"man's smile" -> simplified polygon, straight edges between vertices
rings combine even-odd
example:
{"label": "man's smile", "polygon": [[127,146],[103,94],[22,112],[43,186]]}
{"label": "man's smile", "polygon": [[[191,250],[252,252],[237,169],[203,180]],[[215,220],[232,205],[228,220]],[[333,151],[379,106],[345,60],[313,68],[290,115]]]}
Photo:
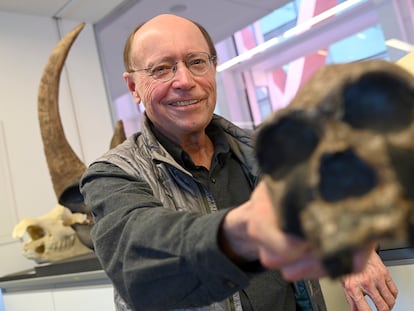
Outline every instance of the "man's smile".
{"label": "man's smile", "polygon": [[169,105],[174,106],[187,106],[192,105],[200,101],[198,99],[194,99],[192,100],[187,100],[174,102]]}

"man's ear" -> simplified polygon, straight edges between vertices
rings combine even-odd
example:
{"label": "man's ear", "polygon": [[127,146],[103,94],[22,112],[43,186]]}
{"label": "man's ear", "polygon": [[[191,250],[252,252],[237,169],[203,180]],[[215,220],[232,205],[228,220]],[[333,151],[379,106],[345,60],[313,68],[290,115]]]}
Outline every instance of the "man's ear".
{"label": "man's ear", "polygon": [[125,72],[123,73],[123,77],[130,92],[136,103],[139,104],[141,100],[139,95],[136,89],[136,84],[133,77],[131,73]]}

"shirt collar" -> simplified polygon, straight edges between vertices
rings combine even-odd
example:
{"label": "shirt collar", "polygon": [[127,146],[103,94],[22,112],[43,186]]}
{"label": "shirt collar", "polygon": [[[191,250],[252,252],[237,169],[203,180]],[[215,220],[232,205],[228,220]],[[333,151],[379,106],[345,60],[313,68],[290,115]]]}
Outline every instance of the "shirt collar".
{"label": "shirt collar", "polygon": [[[184,167],[193,167],[195,166],[189,155],[179,146],[173,142],[159,131],[152,123],[150,123],[151,129],[155,136],[158,141],[177,162]],[[224,130],[214,122],[210,122],[206,129],[206,133],[212,141],[214,146],[214,153],[213,158],[217,158],[218,162],[224,161],[224,157],[220,155],[229,153],[230,149]]]}

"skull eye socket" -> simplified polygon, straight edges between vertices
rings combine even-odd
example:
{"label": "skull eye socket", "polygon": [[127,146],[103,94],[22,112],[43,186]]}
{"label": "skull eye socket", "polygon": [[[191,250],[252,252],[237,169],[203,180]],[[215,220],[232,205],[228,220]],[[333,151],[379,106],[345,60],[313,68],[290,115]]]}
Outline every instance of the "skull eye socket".
{"label": "skull eye socket", "polygon": [[333,202],[345,199],[351,197],[358,197],[367,193],[376,186],[378,182],[376,174],[369,164],[360,159],[352,150],[348,149],[343,152],[339,152],[330,154],[326,154],[322,156],[320,166],[320,176],[319,191],[323,199],[329,202]]}
{"label": "skull eye socket", "polygon": [[46,234],[46,233],[42,227],[33,225],[31,225],[27,227],[27,231],[30,236],[33,240],[37,240],[44,237]]}
{"label": "skull eye socket", "polygon": [[349,123],[352,127],[380,131],[398,131],[408,126],[411,122],[413,116],[414,90],[405,82],[389,75],[385,73],[373,73],[365,75],[360,79],[344,88],[343,94],[344,102],[344,111],[343,121]]}
{"label": "skull eye socket", "polygon": [[260,166],[264,173],[271,175],[274,179],[278,179],[282,178],[298,165],[308,159],[316,147],[319,142],[320,136],[320,130],[319,125],[314,122],[311,118],[302,113],[297,112],[282,118],[278,121],[263,127],[258,136],[256,148],[258,161]]}

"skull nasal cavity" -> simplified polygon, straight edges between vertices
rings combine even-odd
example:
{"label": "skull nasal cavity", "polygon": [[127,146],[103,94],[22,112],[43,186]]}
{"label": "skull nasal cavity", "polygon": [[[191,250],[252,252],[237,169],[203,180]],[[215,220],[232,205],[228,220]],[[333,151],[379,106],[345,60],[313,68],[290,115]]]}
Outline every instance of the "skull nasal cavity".
{"label": "skull nasal cavity", "polygon": [[356,156],[352,150],[347,150],[343,152],[330,154],[326,154],[321,158],[320,169],[320,178],[319,191],[323,199],[329,202],[333,202],[345,199],[351,197],[356,197],[361,196],[367,193],[377,185],[377,176],[371,167],[365,162]]}
{"label": "skull nasal cavity", "polygon": [[313,127],[307,120],[299,118],[298,115],[293,114],[275,122],[263,128],[257,139],[257,144],[256,148],[258,161],[260,166],[264,173],[271,175],[275,179],[283,178],[288,173],[297,165],[308,159],[319,142],[319,132],[316,126]]}
{"label": "skull nasal cavity", "polygon": [[400,130],[408,126],[411,121],[413,115],[414,91],[407,83],[398,79],[394,76],[384,73],[372,73],[365,75],[357,81],[346,87],[343,94],[345,111],[343,119],[352,126],[358,128],[377,130],[383,132]]}

